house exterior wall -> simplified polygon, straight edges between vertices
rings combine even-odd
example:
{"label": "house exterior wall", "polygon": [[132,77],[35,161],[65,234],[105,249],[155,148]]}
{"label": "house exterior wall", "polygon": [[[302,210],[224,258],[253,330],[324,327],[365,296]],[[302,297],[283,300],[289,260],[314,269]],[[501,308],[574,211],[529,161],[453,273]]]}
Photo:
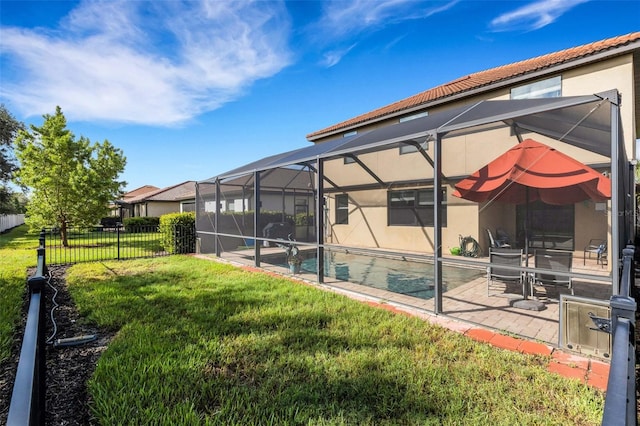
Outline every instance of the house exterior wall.
{"label": "house exterior wall", "polygon": [[148,201],[146,204],[146,217],[159,217],[165,214],[172,213],[176,213],[180,212],[180,202],[161,202]]}
{"label": "house exterior wall", "polygon": [[[516,230],[516,207],[497,202],[489,205],[478,204],[453,197],[454,184],[483,166],[516,144],[517,140],[508,128],[494,130],[443,139],[442,152],[442,170],[446,181],[447,226],[442,229],[443,253],[458,245],[460,236],[471,236],[478,241],[484,254],[488,253],[489,242],[486,229],[502,228],[515,238]],[[378,189],[345,191],[349,196],[349,224],[335,224],[335,195],[341,193],[325,188],[327,192],[329,242],[342,245],[381,248],[422,252],[433,252],[433,231],[432,227],[388,226],[387,189]],[[539,77],[540,81],[557,75],[562,75],[562,96],[586,95],[616,89],[622,94],[622,104],[620,110],[626,152],[629,159],[635,158],[635,126],[633,65],[632,54]],[[430,188],[429,180],[433,179],[433,169],[419,153],[399,155],[398,147],[374,153],[357,155],[384,183],[417,181],[415,188]],[[575,250],[581,250],[591,238],[602,238],[608,234],[607,211],[597,210],[593,202],[587,201],[575,205]],[[339,186],[370,185],[376,182],[362,167],[355,163],[345,164],[342,159],[325,161],[325,175]],[[560,142],[534,134],[524,133],[523,138],[530,137],[549,145],[586,164],[609,164],[609,158]],[[431,113],[485,99],[509,100],[511,86],[427,109]],[[359,132],[397,123],[398,117],[358,128]],[[434,158],[433,143],[429,143],[427,153]],[[335,135],[316,142],[335,139]],[[520,81],[517,86],[529,83]]]}
{"label": "house exterior wall", "polygon": [[[400,226],[388,226],[387,191],[383,189],[349,192],[349,224],[335,224],[335,194],[329,194],[326,199],[329,212],[330,243],[360,247],[369,247],[427,253],[433,252],[433,227]],[[466,202],[450,195],[453,191],[453,186],[447,186],[447,226],[442,228],[443,246],[444,251],[459,245],[459,235],[477,237],[476,231],[478,227],[478,208],[475,204]]]}

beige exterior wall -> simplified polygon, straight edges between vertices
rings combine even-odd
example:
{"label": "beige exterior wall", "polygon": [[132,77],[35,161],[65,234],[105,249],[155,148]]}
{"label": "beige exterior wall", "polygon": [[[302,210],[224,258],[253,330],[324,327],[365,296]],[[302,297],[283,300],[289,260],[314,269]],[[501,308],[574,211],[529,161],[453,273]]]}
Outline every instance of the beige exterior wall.
{"label": "beige exterior wall", "polygon": [[[433,229],[429,227],[405,226],[388,226],[387,190],[383,189],[349,192],[349,223],[335,225],[335,194],[328,194],[327,199],[327,205],[329,210],[328,225],[330,232],[329,242],[342,245],[360,247],[369,247],[396,250],[405,250],[413,252],[433,253]],[[452,196],[453,186],[447,186],[447,220],[448,226],[442,229],[443,249],[448,252],[448,249],[459,245],[459,235],[472,236],[477,239],[478,219],[478,205]]]}
{"label": "beige exterior wall", "polygon": [[180,202],[155,202],[151,201],[147,203],[147,217],[159,217],[165,214],[172,213],[176,213],[180,212]]}
{"label": "beige exterior wall", "polygon": [[[516,206],[496,202],[489,205],[480,205],[453,197],[453,185],[457,180],[474,172],[516,144],[518,138],[507,128],[443,139],[442,168],[447,184],[447,227],[442,229],[443,253],[447,253],[449,248],[458,246],[459,236],[473,236],[479,243],[485,256],[489,245],[486,229],[504,228],[514,239],[516,235]],[[328,193],[329,224],[329,242],[350,246],[381,248],[422,252],[433,252],[433,230],[427,227],[405,226],[388,226],[387,203],[387,189],[375,189],[363,191],[349,191],[349,225],[335,225],[335,193],[325,186]],[[562,72],[562,96],[588,95],[617,88],[622,96],[621,117],[626,150],[629,159],[635,158],[635,137],[633,68],[632,54]],[[378,152],[359,155],[359,159],[386,183],[413,181],[430,181],[433,177],[433,169],[419,153],[399,155],[398,148]],[[605,238],[609,228],[606,210],[598,210],[592,201],[575,204],[575,251],[581,251],[591,238]],[[325,162],[325,175],[341,187],[376,184],[376,180],[357,164],[346,164],[340,159]],[[608,164],[611,159],[538,135],[524,133],[523,138],[529,137],[552,146],[586,164]],[[427,109],[431,113],[483,99],[509,99],[510,87]],[[363,127],[360,131],[369,130],[399,122],[397,117],[383,122]],[[433,142],[426,151],[433,158]],[[546,79],[559,74],[550,74],[538,79]],[[427,182],[420,187],[430,187]],[[529,83],[520,82],[516,86]]]}
{"label": "beige exterior wall", "polygon": [[[590,95],[608,90],[617,89],[622,97],[621,114],[623,131],[628,158],[635,158],[635,140],[637,136],[634,117],[634,101],[636,94],[634,90],[633,71],[633,57],[631,53],[622,56],[564,71],[549,74],[532,80],[520,82],[511,86],[441,104],[437,106],[423,109],[433,114],[437,112],[483,100],[509,100],[511,88],[560,75],[562,79],[562,96],[573,96]],[[357,128],[359,132],[367,131],[397,123],[399,118],[395,117],[390,119]],[[343,135],[332,135],[315,142],[319,143],[334,139]],[[405,115],[411,115],[420,111],[413,111]]]}

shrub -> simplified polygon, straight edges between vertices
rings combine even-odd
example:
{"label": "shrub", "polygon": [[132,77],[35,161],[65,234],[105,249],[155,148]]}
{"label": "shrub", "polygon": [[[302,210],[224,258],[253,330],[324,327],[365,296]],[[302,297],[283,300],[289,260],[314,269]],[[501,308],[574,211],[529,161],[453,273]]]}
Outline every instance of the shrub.
{"label": "shrub", "polygon": [[115,228],[118,226],[120,219],[119,217],[111,216],[107,217],[103,217],[100,221],[101,226],[105,228]]}
{"label": "shrub", "polygon": [[196,240],[195,231],[195,212],[188,212],[186,213],[173,213],[164,215],[160,217],[160,224],[159,228],[161,233],[161,243],[166,251],[173,254],[178,253],[182,254],[195,252],[195,244]]}
{"label": "shrub", "polygon": [[131,233],[140,232],[148,232],[148,230],[141,230],[141,228],[156,227],[159,225],[160,219],[157,217],[133,217],[124,219],[123,223],[127,232],[133,232]]}
{"label": "shrub", "polygon": [[312,226],[314,223],[314,216],[313,214],[303,213],[299,213],[295,215],[295,222],[296,226]]}

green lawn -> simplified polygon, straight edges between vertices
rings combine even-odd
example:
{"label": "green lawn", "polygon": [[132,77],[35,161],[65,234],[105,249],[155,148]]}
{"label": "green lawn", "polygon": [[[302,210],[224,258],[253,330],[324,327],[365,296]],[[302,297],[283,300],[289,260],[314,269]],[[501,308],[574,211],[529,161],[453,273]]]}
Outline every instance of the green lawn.
{"label": "green lawn", "polygon": [[27,267],[36,266],[37,260],[38,234],[27,234],[27,226],[20,226],[0,236],[0,365],[11,355],[11,348],[15,331],[20,319],[23,306],[23,298],[26,292]]}
{"label": "green lawn", "polygon": [[[28,232],[28,226],[24,225],[0,235],[0,363],[4,362],[10,355],[14,334],[21,317],[21,311],[23,307],[23,298],[26,292],[27,268],[36,266],[39,232]],[[113,235],[105,235],[99,240],[100,235],[85,236],[73,235],[70,240],[71,248],[63,249],[58,249],[58,257],[53,257],[54,250],[47,250],[47,262],[51,264],[69,261],[87,261],[99,258],[116,258],[118,253]],[[134,234],[130,233],[121,233],[121,244],[120,257],[125,258],[135,256],[152,256],[161,250],[159,233]]]}
{"label": "green lawn", "polygon": [[475,424],[530,425],[594,425],[602,422],[603,394],[575,381],[547,372],[548,359],[497,349],[415,318],[390,313],[326,291],[264,274],[244,271],[231,266],[184,256],[129,261],[79,264],[68,270],[68,281],[72,295],[83,316],[118,333],[101,358],[89,386],[93,413],[101,424],[170,425],[178,424],[263,425],[303,424],[336,425],[426,424],[443,425]]}

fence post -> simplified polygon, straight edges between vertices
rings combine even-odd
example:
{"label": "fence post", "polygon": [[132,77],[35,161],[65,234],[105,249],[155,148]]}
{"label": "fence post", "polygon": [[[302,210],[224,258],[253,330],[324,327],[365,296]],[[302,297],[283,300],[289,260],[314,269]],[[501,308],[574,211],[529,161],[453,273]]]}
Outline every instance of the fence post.
{"label": "fence post", "polygon": [[120,227],[119,225],[116,229],[117,239],[117,260],[120,260]]}

